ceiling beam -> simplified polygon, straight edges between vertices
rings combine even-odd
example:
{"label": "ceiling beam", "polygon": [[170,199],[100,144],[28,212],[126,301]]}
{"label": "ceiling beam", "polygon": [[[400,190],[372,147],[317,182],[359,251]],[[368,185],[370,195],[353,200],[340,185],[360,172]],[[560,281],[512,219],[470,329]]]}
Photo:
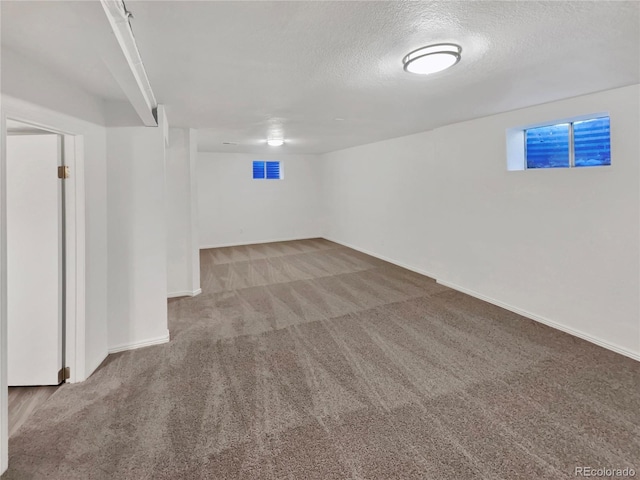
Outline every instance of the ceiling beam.
{"label": "ceiling beam", "polygon": [[102,48],[102,57],[107,67],[125,94],[145,126],[158,126],[157,111],[157,102],[150,85],[129,21],[129,14],[126,10],[121,0],[101,0],[102,7],[111,27],[111,34],[105,41],[110,42],[117,41],[119,48]]}

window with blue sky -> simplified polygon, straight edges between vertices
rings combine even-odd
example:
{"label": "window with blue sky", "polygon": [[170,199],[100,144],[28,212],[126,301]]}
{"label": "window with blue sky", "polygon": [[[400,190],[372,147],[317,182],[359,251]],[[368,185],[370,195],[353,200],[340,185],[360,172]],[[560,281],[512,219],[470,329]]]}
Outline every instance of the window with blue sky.
{"label": "window with blue sky", "polygon": [[253,161],[253,179],[282,179],[282,173],[281,168],[280,161]]}
{"label": "window with blue sky", "polygon": [[605,166],[611,164],[610,140],[610,118],[608,116],[590,119],[525,129],[526,169],[583,167],[594,166]]}

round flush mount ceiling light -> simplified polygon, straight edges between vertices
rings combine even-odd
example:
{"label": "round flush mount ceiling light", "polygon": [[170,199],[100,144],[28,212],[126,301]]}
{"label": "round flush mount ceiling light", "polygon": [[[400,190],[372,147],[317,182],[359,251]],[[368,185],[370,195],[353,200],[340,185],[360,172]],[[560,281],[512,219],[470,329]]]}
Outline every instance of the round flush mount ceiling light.
{"label": "round flush mount ceiling light", "polygon": [[410,73],[426,75],[440,72],[453,66],[460,61],[462,48],[459,45],[446,43],[431,45],[414,50],[405,56],[402,61],[404,66],[404,70]]}
{"label": "round flush mount ceiling light", "polygon": [[267,144],[270,146],[282,146],[284,143],[284,139],[280,138],[271,138],[267,139]]}

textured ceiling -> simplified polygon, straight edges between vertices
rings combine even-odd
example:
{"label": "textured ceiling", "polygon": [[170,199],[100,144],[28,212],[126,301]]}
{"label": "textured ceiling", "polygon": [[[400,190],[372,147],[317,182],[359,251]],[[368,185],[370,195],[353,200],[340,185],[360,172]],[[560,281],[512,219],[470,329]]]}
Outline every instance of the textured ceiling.
{"label": "textured ceiling", "polygon": [[[125,1],[134,16],[132,25],[156,98],[166,106],[171,125],[199,128],[200,151],[320,153],[431,129],[446,124],[541,103],[640,82],[640,2],[499,1],[459,2],[356,2],[137,1]],[[109,99],[123,98],[112,80],[107,81],[90,58],[73,66],[73,58],[85,59],[91,46],[91,25],[78,19],[82,2],[76,2],[66,17],[56,13],[57,1],[30,13],[27,21],[5,22],[6,0],[2,2],[2,39],[31,56],[80,80],[86,89]],[[416,47],[439,42],[454,42],[463,46],[462,61],[450,70],[427,78],[404,73],[400,59]],[[268,147],[263,143],[271,131],[282,131],[288,143],[282,147]],[[49,30],[60,36],[43,45],[43,33]],[[236,142],[238,146],[225,146],[222,142]]]}
{"label": "textured ceiling", "polygon": [[[153,88],[160,102],[168,104],[168,117],[173,124],[200,128],[200,150],[264,152],[264,140],[272,129],[281,129],[288,142],[281,151],[319,153],[421,131],[462,120],[633,83],[640,82],[640,5],[636,2],[405,2],[136,2],[129,0],[127,6],[135,15],[133,26]],[[403,72],[401,58],[416,47],[439,42],[454,42],[463,46],[462,61],[450,70],[429,78]],[[224,141],[237,142],[239,146],[223,146]]]}

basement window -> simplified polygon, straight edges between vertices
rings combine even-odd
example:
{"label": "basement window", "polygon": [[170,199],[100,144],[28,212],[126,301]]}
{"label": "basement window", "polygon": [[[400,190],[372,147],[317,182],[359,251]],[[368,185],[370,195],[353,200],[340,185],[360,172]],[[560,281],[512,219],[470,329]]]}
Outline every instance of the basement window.
{"label": "basement window", "polygon": [[253,161],[253,179],[283,179],[282,172],[280,161]]}
{"label": "basement window", "polygon": [[602,114],[575,118],[556,122],[552,124],[535,125],[527,127],[507,130],[507,154],[508,170],[590,167],[594,166],[611,166],[610,137],[610,119],[608,115]]}

